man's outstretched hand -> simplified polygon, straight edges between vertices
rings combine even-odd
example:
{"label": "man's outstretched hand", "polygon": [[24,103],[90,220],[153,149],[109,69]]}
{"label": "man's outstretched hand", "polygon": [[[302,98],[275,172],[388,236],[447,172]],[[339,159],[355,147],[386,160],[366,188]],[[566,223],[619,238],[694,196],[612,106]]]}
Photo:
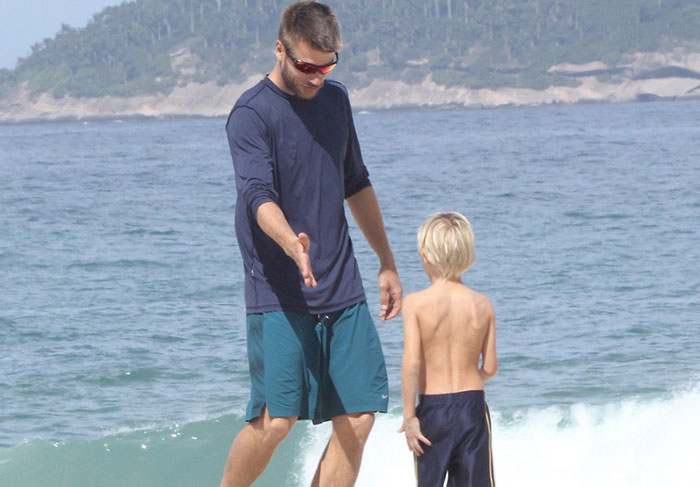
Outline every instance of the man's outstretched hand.
{"label": "man's outstretched hand", "polygon": [[316,287],[317,283],[313,274],[309,254],[311,243],[308,235],[302,232],[298,234],[297,241],[290,250],[290,255],[297,265],[302,275],[306,287]]}
{"label": "man's outstretched hand", "polygon": [[293,259],[297,265],[304,280],[304,284],[308,287],[316,287],[317,283],[313,274],[310,260],[309,251],[311,244],[310,240],[307,234],[303,233],[296,234],[289,224],[280,207],[274,202],[269,201],[260,205],[257,212],[257,220],[260,228],[282,248],[286,255]]}

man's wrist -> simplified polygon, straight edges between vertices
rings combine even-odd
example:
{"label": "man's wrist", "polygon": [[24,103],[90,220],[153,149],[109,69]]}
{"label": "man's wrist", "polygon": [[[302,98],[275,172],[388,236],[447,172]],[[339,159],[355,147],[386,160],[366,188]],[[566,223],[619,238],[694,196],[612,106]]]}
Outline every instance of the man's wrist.
{"label": "man's wrist", "polygon": [[286,234],[282,237],[281,245],[284,251],[288,256],[293,257],[297,250],[297,245],[299,241],[299,237],[292,233]]}
{"label": "man's wrist", "polygon": [[387,270],[396,271],[396,267],[392,251],[388,251],[378,255],[380,266],[380,272]]}

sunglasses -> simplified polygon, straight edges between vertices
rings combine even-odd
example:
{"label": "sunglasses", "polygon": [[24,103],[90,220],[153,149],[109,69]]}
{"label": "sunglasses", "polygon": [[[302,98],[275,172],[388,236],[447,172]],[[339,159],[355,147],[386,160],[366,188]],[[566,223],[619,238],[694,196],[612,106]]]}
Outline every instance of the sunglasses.
{"label": "sunglasses", "polygon": [[311,74],[320,73],[324,75],[327,74],[337,65],[339,57],[337,52],[334,53],[334,59],[332,62],[325,65],[317,65],[300,60],[292,56],[289,48],[285,46],[286,54],[292,62],[295,68],[299,71],[305,74]]}

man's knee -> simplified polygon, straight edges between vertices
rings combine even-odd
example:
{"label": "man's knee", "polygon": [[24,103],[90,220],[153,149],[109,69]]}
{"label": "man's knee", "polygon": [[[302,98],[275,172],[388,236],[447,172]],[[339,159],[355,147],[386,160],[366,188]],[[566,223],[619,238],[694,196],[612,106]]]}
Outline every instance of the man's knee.
{"label": "man's knee", "polygon": [[365,441],[368,436],[374,424],[375,420],[375,413],[363,413],[358,415],[351,415],[350,418],[351,424],[353,427],[359,438],[361,436]]}
{"label": "man's knee", "polygon": [[350,435],[355,439],[364,444],[367,439],[376,419],[374,413],[369,412],[367,413],[362,413],[346,415],[333,419],[334,429],[339,435],[344,436]]}
{"label": "man's knee", "polygon": [[264,426],[264,441],[276,444],[278,444],[289,434],[297,419],[296,417],[275,417],[268,420]]}

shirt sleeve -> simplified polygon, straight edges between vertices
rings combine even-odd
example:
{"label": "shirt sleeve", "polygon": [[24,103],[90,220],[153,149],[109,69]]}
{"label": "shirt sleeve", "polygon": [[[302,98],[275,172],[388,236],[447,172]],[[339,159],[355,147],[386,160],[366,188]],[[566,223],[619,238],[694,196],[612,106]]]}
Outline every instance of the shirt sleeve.
{"label": "shirt sleeve", "polygon": [[264,202],[273,202],[278,204],[278,194],[274,184],[274,164],[270,147],[270,135],[266,126],[260,117],[253,109],[244,106],[234,108],[227,123],[226,130],[235,172],[236,187],[239,195],[245,203],[247,209],[254,218],[258,209]]}
{"label": "shirt sleeve", "polygon": [[349,136],[346,155],[344,163],[344,190],[346,199],[368,186],[371,186],[368,170],[364,164],[362,157],[359,143],[354,125],[351,107],[349,102],[346,97],[346,109],[348,121],[349,132]]}

